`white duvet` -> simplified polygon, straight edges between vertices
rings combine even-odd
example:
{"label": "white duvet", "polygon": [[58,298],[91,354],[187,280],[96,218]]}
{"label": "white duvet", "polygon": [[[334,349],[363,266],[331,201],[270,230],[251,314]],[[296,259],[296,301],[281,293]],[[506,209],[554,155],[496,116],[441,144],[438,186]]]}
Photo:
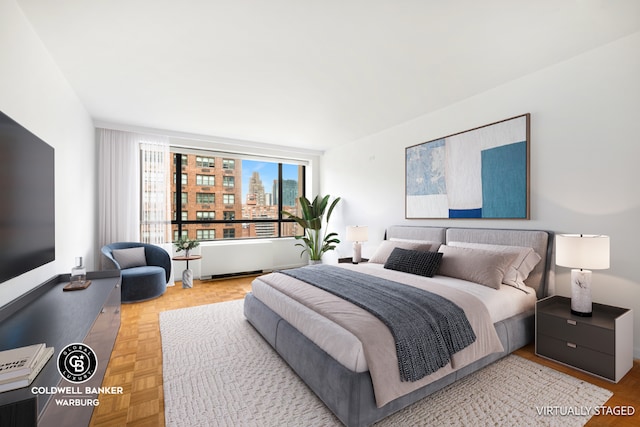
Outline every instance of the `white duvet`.
{"label": "white duvet", "polygon": [[[366,372],[368,368],[361,342],[353,334],[337,324],[273,288],[258,277],[252,282],[252,293],[261,301],[311,340],[349,370],[356,372]],[[528,294],[519,289],[504,285],[498,290],[470,282],[445,276],[437,276],[430,278],[384,269],[382,264],[363,263],[358,265],[348,264],[340,264],[339,266],[403,283],[424,285],[432,281],[472,294],[485,305],[494,324],[495,323],[521,313],[533,311],[536,300],[535,289],[528,288]],[[288,280],[286,275],[270,275],[269,280]]]}

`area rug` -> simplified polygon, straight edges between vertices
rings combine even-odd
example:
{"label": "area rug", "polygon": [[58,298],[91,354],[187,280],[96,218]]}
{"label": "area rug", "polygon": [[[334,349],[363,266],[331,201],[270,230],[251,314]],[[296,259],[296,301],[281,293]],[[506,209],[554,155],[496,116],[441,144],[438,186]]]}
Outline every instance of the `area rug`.
{"label": "area rug", "polygon": [[[168,426],[341,426],[340,422],[262,338],[244,318],[242,300],[169,311],[160,313],[160,328],[162,337],[165,420]],[[379,422],[376,426],[422,425],[427,426],[500,426],[504,425],[533,426],[583,426],[593,414],[590,409],[605,403],[613,393],[517,356],[511,355],[463,379]]]}

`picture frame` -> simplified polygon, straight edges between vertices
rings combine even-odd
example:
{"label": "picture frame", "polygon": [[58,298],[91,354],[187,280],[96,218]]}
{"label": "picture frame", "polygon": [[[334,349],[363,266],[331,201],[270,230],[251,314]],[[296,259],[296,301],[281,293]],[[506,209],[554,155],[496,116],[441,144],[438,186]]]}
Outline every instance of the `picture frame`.
{"label": "picture frame", "polygon": [[405,148],[405,219],[530,219],[530,113],[521,115]]}

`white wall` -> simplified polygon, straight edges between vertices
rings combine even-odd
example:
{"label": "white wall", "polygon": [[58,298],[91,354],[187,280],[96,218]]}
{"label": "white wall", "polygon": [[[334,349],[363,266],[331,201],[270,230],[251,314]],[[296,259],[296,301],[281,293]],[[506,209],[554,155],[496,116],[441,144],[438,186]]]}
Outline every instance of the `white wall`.
{"label": "white wall", "polygon": [[0,110],[55,148],[56,234],[56,260],[20,276],[0,284],[0,307],[6,303],[57,274],[70,272],[75,256],[83,256],[89,269],[93,269],[96,243],[96,187],[94,129],[91,119],[19,8],[13,0],[2,0],[0,6]]}
{"label": "white wall", "polygon": [[[640,57],[640,32],[470,98],[449,107],[326,153],[322,160],[321,187],[323,192],[344,197],[332,227],[343,235],[346,224],[370,225],[370,241],[363,246],[363,256],[370,255],[383,236],[384,228],[391,224],[434,225],[473,227],[547,229],[559,232],[606,234],[611,236],[611,269],[594,272],[593,301],[634,309],[634,357],[640,357],[640,271],[637,266],[640,240],[640,193],[637,189],[640,179]],[[404,220],[404,161],[405,147],[522,114],[531,112],[531,221],[441,220]],[[558,294],[570,296],[569,269],[557,267],[556,287]],[[338,255],[348,256],[351,252],[350,244],[342,243]]]}
{"label": "white wall", "polygon": [[[253,239],[246,241],[238,240],[210,242],[204,242],[192,251],[192,255],[202,255],[203,249],[207,248],[206,253],[215,255],[209,257],[205,256],[200,260],[189,262],[189,267],[192,271],[194,278],[201,278],[208,279],[211,275],[241,273],[262,269],[266,272],[303,266],[307,264],[308,256],[300,257],[301,248],[294,246],[298,241],[293,238],[276,238],[272,239]],[[268,257],[272,257],[271,262],[263,267],[262,261],[252,258],[252,253],[263,250],[263,243],[270,244]],[[173,261],[174,280],[179,282],[186,267],[185,261]],[[183,255],[183,252],[177,253],[174,248],[173,256]],[[260,246],[259,250],[251,247],[255,245]],[[261,266],[256,268],[256,262]]]}

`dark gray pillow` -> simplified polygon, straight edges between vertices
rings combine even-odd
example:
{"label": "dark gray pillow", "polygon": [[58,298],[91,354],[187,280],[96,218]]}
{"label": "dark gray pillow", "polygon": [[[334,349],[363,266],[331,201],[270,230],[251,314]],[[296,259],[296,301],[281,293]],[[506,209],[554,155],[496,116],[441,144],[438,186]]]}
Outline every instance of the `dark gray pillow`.
{"label": "dark gray pillow", "polygon": [[[435,253],[440,244],[424,241],[410,241],[388,240],[384,240],[379,246],[374,253],[369,259],[369,263],[385,264],[389,256],[395,247],[399,247],[403,249],[427,251],[433,250]],[[433,244],[437,245],[434,250]]]}
{"label": "dark gray pillow", "polygon": [[433,277],[436,273],[440,265],[442,258],[442,253],[438,252],[434,252],[411,250],[395,247],[384,264],[384,268],[428,277]]}

